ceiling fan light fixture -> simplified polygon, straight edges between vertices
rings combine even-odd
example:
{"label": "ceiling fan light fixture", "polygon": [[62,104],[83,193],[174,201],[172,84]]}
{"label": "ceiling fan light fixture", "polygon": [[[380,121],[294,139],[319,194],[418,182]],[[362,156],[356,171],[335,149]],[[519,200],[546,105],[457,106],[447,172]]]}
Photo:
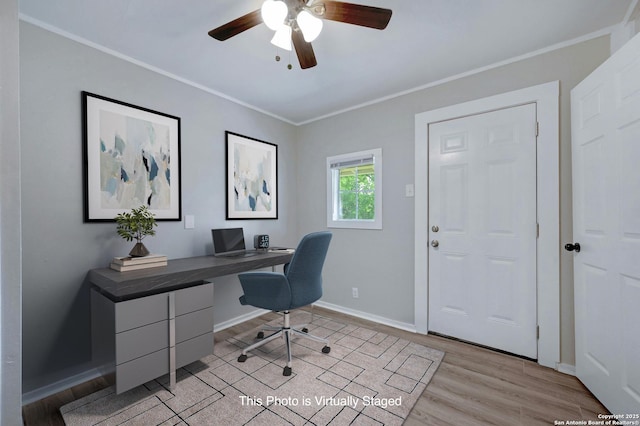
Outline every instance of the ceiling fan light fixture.
{"label": "ceiling fan light fixture", "polygon": [[280,48],[288,51],[292,51],[292,29],[289,25],[281,24],[271,41],[271,43]]}
{"label": "ceiling fan light fixture", "polygon": [[286,5],[283,1],[279,0],[266,0],[263,4],[261,8],[261,14],[263,21],[267,26],[269,28],[275,31],[277,31],[283,23],[288,14],[288,9]]}
{"label": "ceiling fan light fixture", "polygon": [[271,43],[285,50],[295,51],[301,69],[308,69],[316,66],[317,62],[311,41],[315,39],[322,30],[323,20],[327,20],[380,30],[386,29],[392,15],[392,10],[378,7],[365,5],[339,0],[260,0],[262,7],[239,17],[209,31],[208,35],[216,40],[224,41],[263,23],[277,33],[272,38]]}
{"label": "ceiling fan light fixture", "polygon": [[301,10],[298,15],[296,19],[298,26],[302,32],[306,42],[312,42],[317,38],[321,31],[323,27],[323,21],[316,17],[306,10]]}

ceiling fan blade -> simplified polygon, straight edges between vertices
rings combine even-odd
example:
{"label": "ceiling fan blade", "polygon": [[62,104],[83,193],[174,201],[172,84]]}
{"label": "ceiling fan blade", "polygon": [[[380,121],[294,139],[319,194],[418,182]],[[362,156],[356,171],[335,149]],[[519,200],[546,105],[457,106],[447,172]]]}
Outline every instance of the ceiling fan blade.
{"label": "ceiling fan blade", "polygon": [[336,1],[327,0],[322,2],[325,7],[325,12],[321,17],[325,19],[357,25],[381,30],[387,27],[393,12],[389,9],[380,8],[356,4]]}
{"label": "ceiling fan blade", "polygon": [[224,41],[263,22],[260,9],[249,13],[225,24],[208,32],[210,36],[220,41]]}
{"label": "ceiling fan blade", "polygon": [[301,68],[305,69],[313,67],[317,65],[317,63],[313,49],[311,43],[305,42],[302,32],[298,30],[294,30],[292,33],[292,39]]}

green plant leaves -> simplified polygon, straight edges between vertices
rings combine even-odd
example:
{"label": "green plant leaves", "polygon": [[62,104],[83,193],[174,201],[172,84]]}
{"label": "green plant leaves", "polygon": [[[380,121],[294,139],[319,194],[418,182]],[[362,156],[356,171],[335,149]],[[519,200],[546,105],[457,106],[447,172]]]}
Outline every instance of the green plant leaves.
{"label": "green plant leaves", "polygon": [[147,235],[155,236],[155,231],[153,228],[157,226],[157,225],[154,215],[148,210],[147,206],[143,205],[137,208],[133,208],[130,212],[119,213],[115,218],[117,225],[117,234],[127,241],[137,240],[139,242]]}

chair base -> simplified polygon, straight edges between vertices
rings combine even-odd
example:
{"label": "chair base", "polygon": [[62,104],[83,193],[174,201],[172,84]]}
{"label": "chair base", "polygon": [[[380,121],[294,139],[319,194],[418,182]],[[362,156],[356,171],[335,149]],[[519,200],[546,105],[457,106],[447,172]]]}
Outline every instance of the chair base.
{"label": "chair base", "polygon": [[275,332],[264,338],[264,331],[258,333],[257,338],[261,340],[243,349],[242,354],[237,358],[238,362],[245,362],[247,359],[247,352],[262,346],[280,337],[284,338],[287,350],[287,363],[283,370],[283,376],[290,376],[292,372],[292,363],[291,340],[293,335],[326,344],[322,349],[322,353],[328,354],[331,349],[328,345],[328,340],[320,337],[309,334],[307,327],[300,329],[290,326],[290,311],[284,311],[284,323],[282,327],[277,327],[267,326],[263,329]]}

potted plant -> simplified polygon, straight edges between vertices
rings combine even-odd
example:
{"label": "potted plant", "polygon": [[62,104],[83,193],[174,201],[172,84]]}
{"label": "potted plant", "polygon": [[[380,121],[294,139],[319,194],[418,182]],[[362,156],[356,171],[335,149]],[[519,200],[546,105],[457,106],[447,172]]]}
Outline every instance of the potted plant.
{"label": "potted plant", "polygon": [[154,236],[155,232],[154,228],[157,224],[154,215],[148,210],[147,206],[143,205],[137,208],[133,208],[130,212],[120,213],[115,218],[117,225],[117,234],[127,241],[137,240],[137,242],[129,254],[131,257],[142,257],[148,255],[149,251],[142,242],[143,238],[149,235]]}

